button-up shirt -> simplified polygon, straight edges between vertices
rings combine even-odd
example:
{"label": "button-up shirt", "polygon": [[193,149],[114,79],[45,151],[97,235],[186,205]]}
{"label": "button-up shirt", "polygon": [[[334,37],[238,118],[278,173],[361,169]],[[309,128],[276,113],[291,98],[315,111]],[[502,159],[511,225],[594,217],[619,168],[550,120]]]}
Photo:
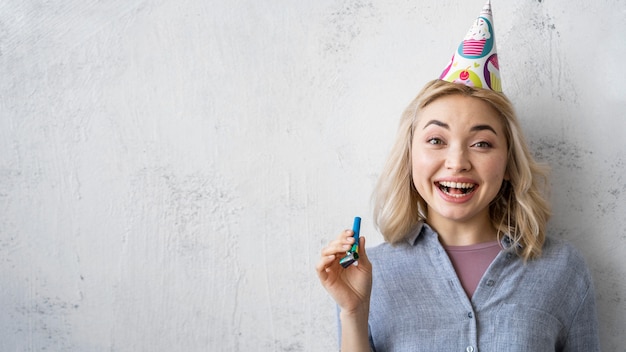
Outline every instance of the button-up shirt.
{"label": "button-up shirt", "polygon": [[565,241],[549,238],[545,242],[541,257],[525,262],[515,254],[506,238],[502,241],[504,249],[499,253],[483,275],[471,300],[467,296],[437,235],[427,224],[417,226],[406,242],[394,246],[384,243],[367,250],[368,256],[373,266],[373,285],[370,304],[369,328],[371,349],[376,352],[405,351],[477,352],[504,351],[510,352],[577,351],[599,351],[598,327],[592,278],[580,252]]}

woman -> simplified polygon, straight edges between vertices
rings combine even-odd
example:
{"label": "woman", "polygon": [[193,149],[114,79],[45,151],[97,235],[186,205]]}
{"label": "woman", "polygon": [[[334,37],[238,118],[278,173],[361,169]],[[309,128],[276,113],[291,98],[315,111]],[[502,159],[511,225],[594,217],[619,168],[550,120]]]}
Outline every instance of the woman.
{"label": "woman", "polygon": [[352,232],[345,230],[323,250],[316,269],[321,282],[340,307],[341,351],[534,351],[599,351],[599,346],[593,287],[591,277],[582,257],[576,249],[562,241],[546,237],[545,232],[550,210],[542,192],[546,173],[530,156],[511,103],[501,92],[436,79],[426,85],[403,114],[396,142],[375,190],[375,221],[386,242],[366,252],[364,237],[360,239],[359,264],[343,270],[338,260],[353,243]]}

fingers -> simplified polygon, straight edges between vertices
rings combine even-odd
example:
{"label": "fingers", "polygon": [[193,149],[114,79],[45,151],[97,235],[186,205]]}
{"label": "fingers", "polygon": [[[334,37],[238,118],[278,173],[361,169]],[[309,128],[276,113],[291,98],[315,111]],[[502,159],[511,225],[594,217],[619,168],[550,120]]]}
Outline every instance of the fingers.
{"label": "fingers", "polygon": [[337,254],[348,251],[354,242],[353,231],[351,230],[345,230],[334,240],[330,242],[327,246],[322,249],[322,256],[325,256],[333,254]]}
{"label": "fingers", "polygon": [[[344,230],[336,239],[332,241],[325,247],[321,250],[321,257],[316,266],[316,270],[320,279],[325,280],[329,278],[329,275],[333,270],[336,275],[340,272],[341,266],[339,264],[340,260],[353,245],[355,240],[353,236],[354,232],[351,230]],[[353,265],[363,265],[362,269],[367,271],[371,266],[365,248],[365,237],[361,236],[359,239],[359,249],[358,247],[359,258]]]}
{"label": "fingers", "polygon": [[335,262],[336,256],[334,255],[327,255],[321,257],[316,266],[316,270],[319,278],[323,281],[327,281],[329,274],[329,267]]}
{"label": "fingers", "polygon": [[371,266],[371,265],[367,256],[365,245],[366,241],[365,237],[361,236],[359,239],[359,262],[360,260],[362,264],[369,266],[367,267]]}
{"label": "fingers", "polygon": [[345,230],[334,240],[330,242],[327,246],[322,249],[321,257],[316,266],[316,270],[320,279],[325,282],[329,277],[329,272],[333,271],[333,266],[337,266],[334,269],[338,270],[340,266],[339,264],[339,260],[352,246],[354,242],[353,231],[351,230]]}

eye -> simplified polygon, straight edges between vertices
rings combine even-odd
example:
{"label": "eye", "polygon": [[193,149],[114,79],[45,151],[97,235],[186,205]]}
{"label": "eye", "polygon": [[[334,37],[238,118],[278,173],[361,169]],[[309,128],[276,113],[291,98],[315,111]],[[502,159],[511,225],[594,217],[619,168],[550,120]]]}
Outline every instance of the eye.
{"label": "eye", "polygon": [[427,142],[428,143],[432,145],[440,145],[444,144],[443,140],[437,137],[432,137],[428,139]]}
{"label": "eye", "polygon": [[492,145],[488,142],[482,141],[474,144],[473,146],[480,148],[490,148]]}

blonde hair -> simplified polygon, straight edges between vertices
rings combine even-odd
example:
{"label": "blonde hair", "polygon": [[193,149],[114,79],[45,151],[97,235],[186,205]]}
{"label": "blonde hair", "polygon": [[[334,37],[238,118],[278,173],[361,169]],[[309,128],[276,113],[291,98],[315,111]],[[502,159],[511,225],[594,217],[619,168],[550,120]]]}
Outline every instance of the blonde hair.
{"label": "blonde hair", "polygon": [[427,205],[415,188],[411,174],[411,147],[413,132],[420,110],[440,97],[457,94],[479,99],[487,103],[497,111],[502,119],[507,141],[508,159],[506,170],[510,180],[504,182],[500,191],[490,205],[490,216],[493,226],[497,229],[499,238],[502,234],[507,236],[520,255],[526,260],[539,257],[545,240],[546,224],[550,216],[550,208],[544,194],[547,189],[547,169],[535,161],[529,151],[513,107],[507,97],[500,93],[484,89],[479,89],[440,80],[435,80],[428,83],[405,110],[401,118],[397,138],[376,186],[373,196],[375,223],[387,242],[396,244],[406,239],[412,229],[427,218]]}

